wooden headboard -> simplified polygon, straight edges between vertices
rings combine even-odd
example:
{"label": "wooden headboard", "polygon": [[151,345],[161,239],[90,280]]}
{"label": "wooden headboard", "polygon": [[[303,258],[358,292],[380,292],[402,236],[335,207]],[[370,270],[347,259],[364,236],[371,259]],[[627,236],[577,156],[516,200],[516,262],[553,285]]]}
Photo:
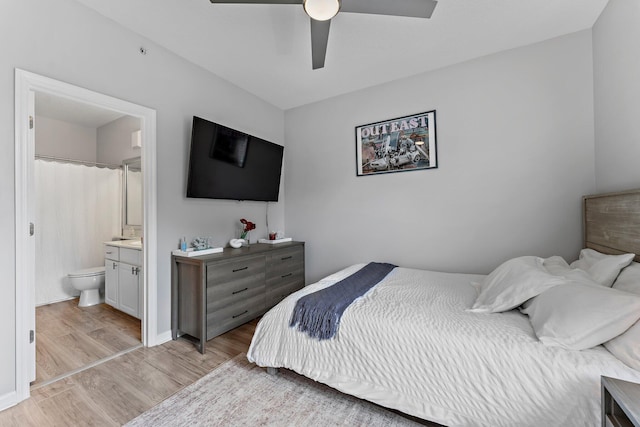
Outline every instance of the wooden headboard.
{"label": "wooden headboard", "polygon": [[640,189],[629,191],[586,196],[583,197],[583,225],[584,247],[593,249],[606,254],[636,253],[635,261],[640,262]]}

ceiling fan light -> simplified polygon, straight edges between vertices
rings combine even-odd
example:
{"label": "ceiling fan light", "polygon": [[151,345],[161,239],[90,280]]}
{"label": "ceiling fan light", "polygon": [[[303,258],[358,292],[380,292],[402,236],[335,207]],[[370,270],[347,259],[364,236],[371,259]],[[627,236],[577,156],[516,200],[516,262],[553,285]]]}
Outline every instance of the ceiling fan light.
{"label": "ceiling fan light", "polygon": [[303,0],[303,6],[305,11],[312,19],[320,21],[325,21],[330,19],[334,17],[338,12],[340,8],[340,0]]}

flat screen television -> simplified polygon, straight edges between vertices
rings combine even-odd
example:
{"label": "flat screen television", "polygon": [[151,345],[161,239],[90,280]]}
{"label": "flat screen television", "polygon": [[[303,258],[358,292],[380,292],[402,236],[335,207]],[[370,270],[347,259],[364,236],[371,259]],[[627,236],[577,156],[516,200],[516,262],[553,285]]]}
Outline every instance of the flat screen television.
{"label": "flat screen television", "polygon": [[284,147],[204,119],[194,116],[193,120],[187,188],[187,198],[202,198],[263,201],[278,201]]}

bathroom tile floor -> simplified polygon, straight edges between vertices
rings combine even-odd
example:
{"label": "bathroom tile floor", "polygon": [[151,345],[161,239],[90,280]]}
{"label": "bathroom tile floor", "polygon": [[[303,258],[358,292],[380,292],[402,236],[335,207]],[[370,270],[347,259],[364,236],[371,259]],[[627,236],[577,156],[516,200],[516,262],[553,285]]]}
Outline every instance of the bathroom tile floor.
{"label": "bathroom tile floor", "polygon": [[120,426],[202,377],[226,361],[247,351],[258,320],[254,320],[207,342],[205,354],[200,354],[192,343],[181,339],[150,348],[141,347],[58,381],[32,390],[30,398],[13,407],[0,412],[0,427],[12,426]]}
{"label": "bathroom tile floor", "polygon": [[78,299],[65,301],[36,307],[36,380],[32,384],[32,388],[44,382],[135,346],[141,344],[141,321],[105,304],[101,304],[89,307],[78,307]]}

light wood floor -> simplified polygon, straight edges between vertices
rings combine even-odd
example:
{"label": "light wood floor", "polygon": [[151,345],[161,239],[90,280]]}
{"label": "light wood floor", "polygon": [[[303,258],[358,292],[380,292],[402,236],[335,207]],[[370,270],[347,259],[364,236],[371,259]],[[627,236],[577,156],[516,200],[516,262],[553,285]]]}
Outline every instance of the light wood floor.
{"label": "light wood floor", "polygon": [[36,307],[36,380],[32,383],[32,387],[64,374],[75,370],[140,344],[141,340],[141,321],[106,304],[101,304],[89,307],[78,307],[78,298],[70,300]]}
{"label": "light wood floor", "polygon": [[205,355],[200,354],[192,343],[181,339],[150,348],[140,348],[94,367],[83,371],[51,384],[32,390],[32,397],[14,407],[0,412],[0,426],[120,426],[210,372],[219,365],[241,353],[247,353],[257,320],[208,341]]}

